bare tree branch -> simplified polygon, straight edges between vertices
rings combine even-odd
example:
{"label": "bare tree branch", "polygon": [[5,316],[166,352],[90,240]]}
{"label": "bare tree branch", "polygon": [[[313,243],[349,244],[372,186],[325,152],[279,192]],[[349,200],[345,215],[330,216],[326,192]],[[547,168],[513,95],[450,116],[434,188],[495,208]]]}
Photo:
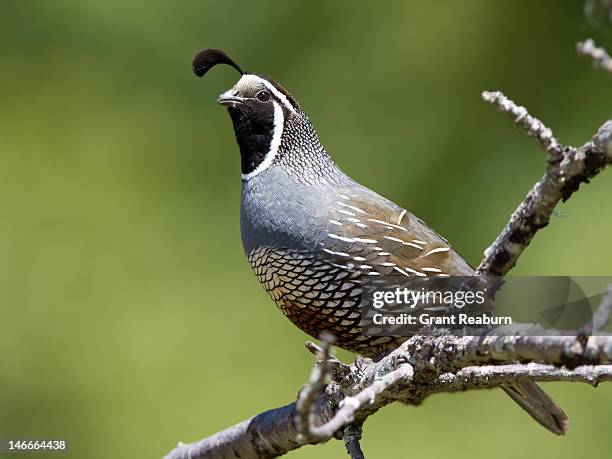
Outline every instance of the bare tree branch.
{"label": "bare tree branch", "polygon": [[534,363],[524,364],[477,366],[466,367],[456,373],[446,373],[437,378],[444,391],[461,391],[472,388],[497,386],[523,378],[535,381],[554,381],[583,382],[595,386],[604,381],[612,381],[612,365],[579,366],[573,369],[561,368],[551,365],[546,365]]}
{"label": "bare tree branch", "polygon": [[394,352],[398,352],[414,366],[416,362],[420,362],[415,371],[431,370],[442,366],[438,363],[422,362],[419,360],[434,355],[439,358],[440,348],[450,348],[441,355],[445,358],[452,357],[452,361],[443,366],[452,371],[475,365],[508,364],[519,362],[531,362],[570,368],[585,365],[606,365],[612,362],[612,336],[560,336],[553,334],[546,336],[506,336],[499,334],[495,336],[485,336],[458,337],[447,335],[437,337],[425,336],[416,336],[407,341],[414,349],[408,354],[400,349]]}
{"label": "bare tree branch", "polygon": [[[445,335],[436,337],[415,335],[381,361],[369,364],[362,369],[361,390],[357,395],[358,403],[349,403],[351,416],[334,416],[347,405],[340,402],[345,398],[340,385],[332,381],[318,398],[314,425],[324,425],[334,419],[335,425],[342,427],[340,420],[359,424],[381,408],[396,401],[417,405],[428,396],[436,393],[495,387],[522,378],[529,378],[538,381],[569,381],[584,382],[594,385],[602,381],[612,381],[612,336],[577,337],[541,336],[510,336],[462,337]],[[180,444],[165,459],[233,458],[238,456],[242,458],[275,457],[306,444],[306,440],[296,427],[297,407],[293,404],[260,414],[194,444]],[[384,391],[367,391],[372,382],[390,375]],[[373,397],[362,403],[366,397],[374,393]],[[312,442],[324,441],[322,436]]]}
{"label": "bare tree branch", "polygon": [[525,129],[529,135],[533,135],[548,154],[546,171],[544,175],[534,186],[512,215],[510,220],[495,241],[485,252],[484,258],[476,270],[477,276],[503,276],[514,266],[518,258],[531,241],[537,231],[548,225],[550,217],[555,207],[561,200],[566,201],[579,187],[581,183],[586,183],[612,161],[612,120],[605,123],[591,141],[578,148],[561,146],[547,127],[540,121],[530,115],[524,107],[520,107],[499,92],[483,92],[483,99],[493,104],[500,110],[509,115],[514,122]]}
{"label": "bare tree branch", "polygon": [[581,55],[591,59],[594,65],[605,70],[610,73],[612,73],[612,59],[604,49],[597,47],[592,39],[586,39],[585,41],[577,43],[577,52]]}

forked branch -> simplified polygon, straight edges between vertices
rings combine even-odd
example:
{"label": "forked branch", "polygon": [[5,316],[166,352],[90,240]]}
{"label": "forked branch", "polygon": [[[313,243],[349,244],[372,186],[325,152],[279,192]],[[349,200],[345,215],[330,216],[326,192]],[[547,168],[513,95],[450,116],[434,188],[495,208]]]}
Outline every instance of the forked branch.
{"label": "forked branch", "polygon": [[522,252],[529,244],[537,231],[547,226],[554,209],[559,202],[568,200],[582,183],[586,183],[608,165],[612,163],[612,120],[608,120],[598,131],[590,141],[578,148],[561,146],[552,133],[542,122],[530,115],[524,107],[520,107],[500,92],[483,92],[482,98],[493,105],[511,118],[513,122],[524,129],[528,135],[534,136],[547,153],[545,173],[530,191],[514,212],[509,221],[495,241],[485,252],[484,258],[475,272],[480,276],[504,276],[515,264]]}

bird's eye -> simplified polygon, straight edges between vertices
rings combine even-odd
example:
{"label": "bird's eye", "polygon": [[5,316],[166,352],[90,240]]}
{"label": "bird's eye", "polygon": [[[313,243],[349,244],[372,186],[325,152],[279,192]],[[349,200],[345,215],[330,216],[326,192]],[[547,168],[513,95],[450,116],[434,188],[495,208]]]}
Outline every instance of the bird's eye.
{"label": "bird's eye", "polygon": [[270,94],[268,91],[264,90],[258,92],[256,96],[257,99],[261,102],[266,102],[270,100]]}

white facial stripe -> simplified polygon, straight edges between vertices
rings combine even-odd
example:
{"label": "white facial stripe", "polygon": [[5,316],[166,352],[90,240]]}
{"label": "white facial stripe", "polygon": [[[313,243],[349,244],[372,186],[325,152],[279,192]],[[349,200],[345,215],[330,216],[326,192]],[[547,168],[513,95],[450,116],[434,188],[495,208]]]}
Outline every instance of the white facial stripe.
{"label": "white facial stripe", "polygon": [[280,146],[284,124],[284,117],[282,107],[275,101],[273,102],[274,110],[274,126],[273,135],[269,150],[264,159],[254,170],[247,174],[241,174],[242,180],[248,180],[269,168],[277,154]]}
{"label": "white facial stripe", "polygon": [[269,91],[279,100],[284,104],[286,108],[295,113],[296,111],[292,104],[289,101],[286,96],[277,89],[268,81],[256,75],[250,74],[244,74],[235,86],[235,89],[240,89],[241,86],[248,87],[253,85],[262,84]]}
{"label": "white facial stripe", "polygon": [[261,79],[264,84],[269,91],[273,94],[291,111],[295,113],[295,109],[293,106],[286,97],[286,96],[276,89],[272,84],[267,81],[263,79]]}

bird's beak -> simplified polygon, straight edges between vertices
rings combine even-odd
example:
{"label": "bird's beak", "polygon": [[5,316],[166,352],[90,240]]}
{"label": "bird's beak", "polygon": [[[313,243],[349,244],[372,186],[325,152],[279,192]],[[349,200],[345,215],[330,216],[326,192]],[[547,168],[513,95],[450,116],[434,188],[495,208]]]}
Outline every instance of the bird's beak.
{"label": "bird's beak", "polygon": [[236,90],[232,89],[224,92],[218,97],[217,102],[221,105],[230,107],[234,107],[243,103],[244,99],[238,96]]}

